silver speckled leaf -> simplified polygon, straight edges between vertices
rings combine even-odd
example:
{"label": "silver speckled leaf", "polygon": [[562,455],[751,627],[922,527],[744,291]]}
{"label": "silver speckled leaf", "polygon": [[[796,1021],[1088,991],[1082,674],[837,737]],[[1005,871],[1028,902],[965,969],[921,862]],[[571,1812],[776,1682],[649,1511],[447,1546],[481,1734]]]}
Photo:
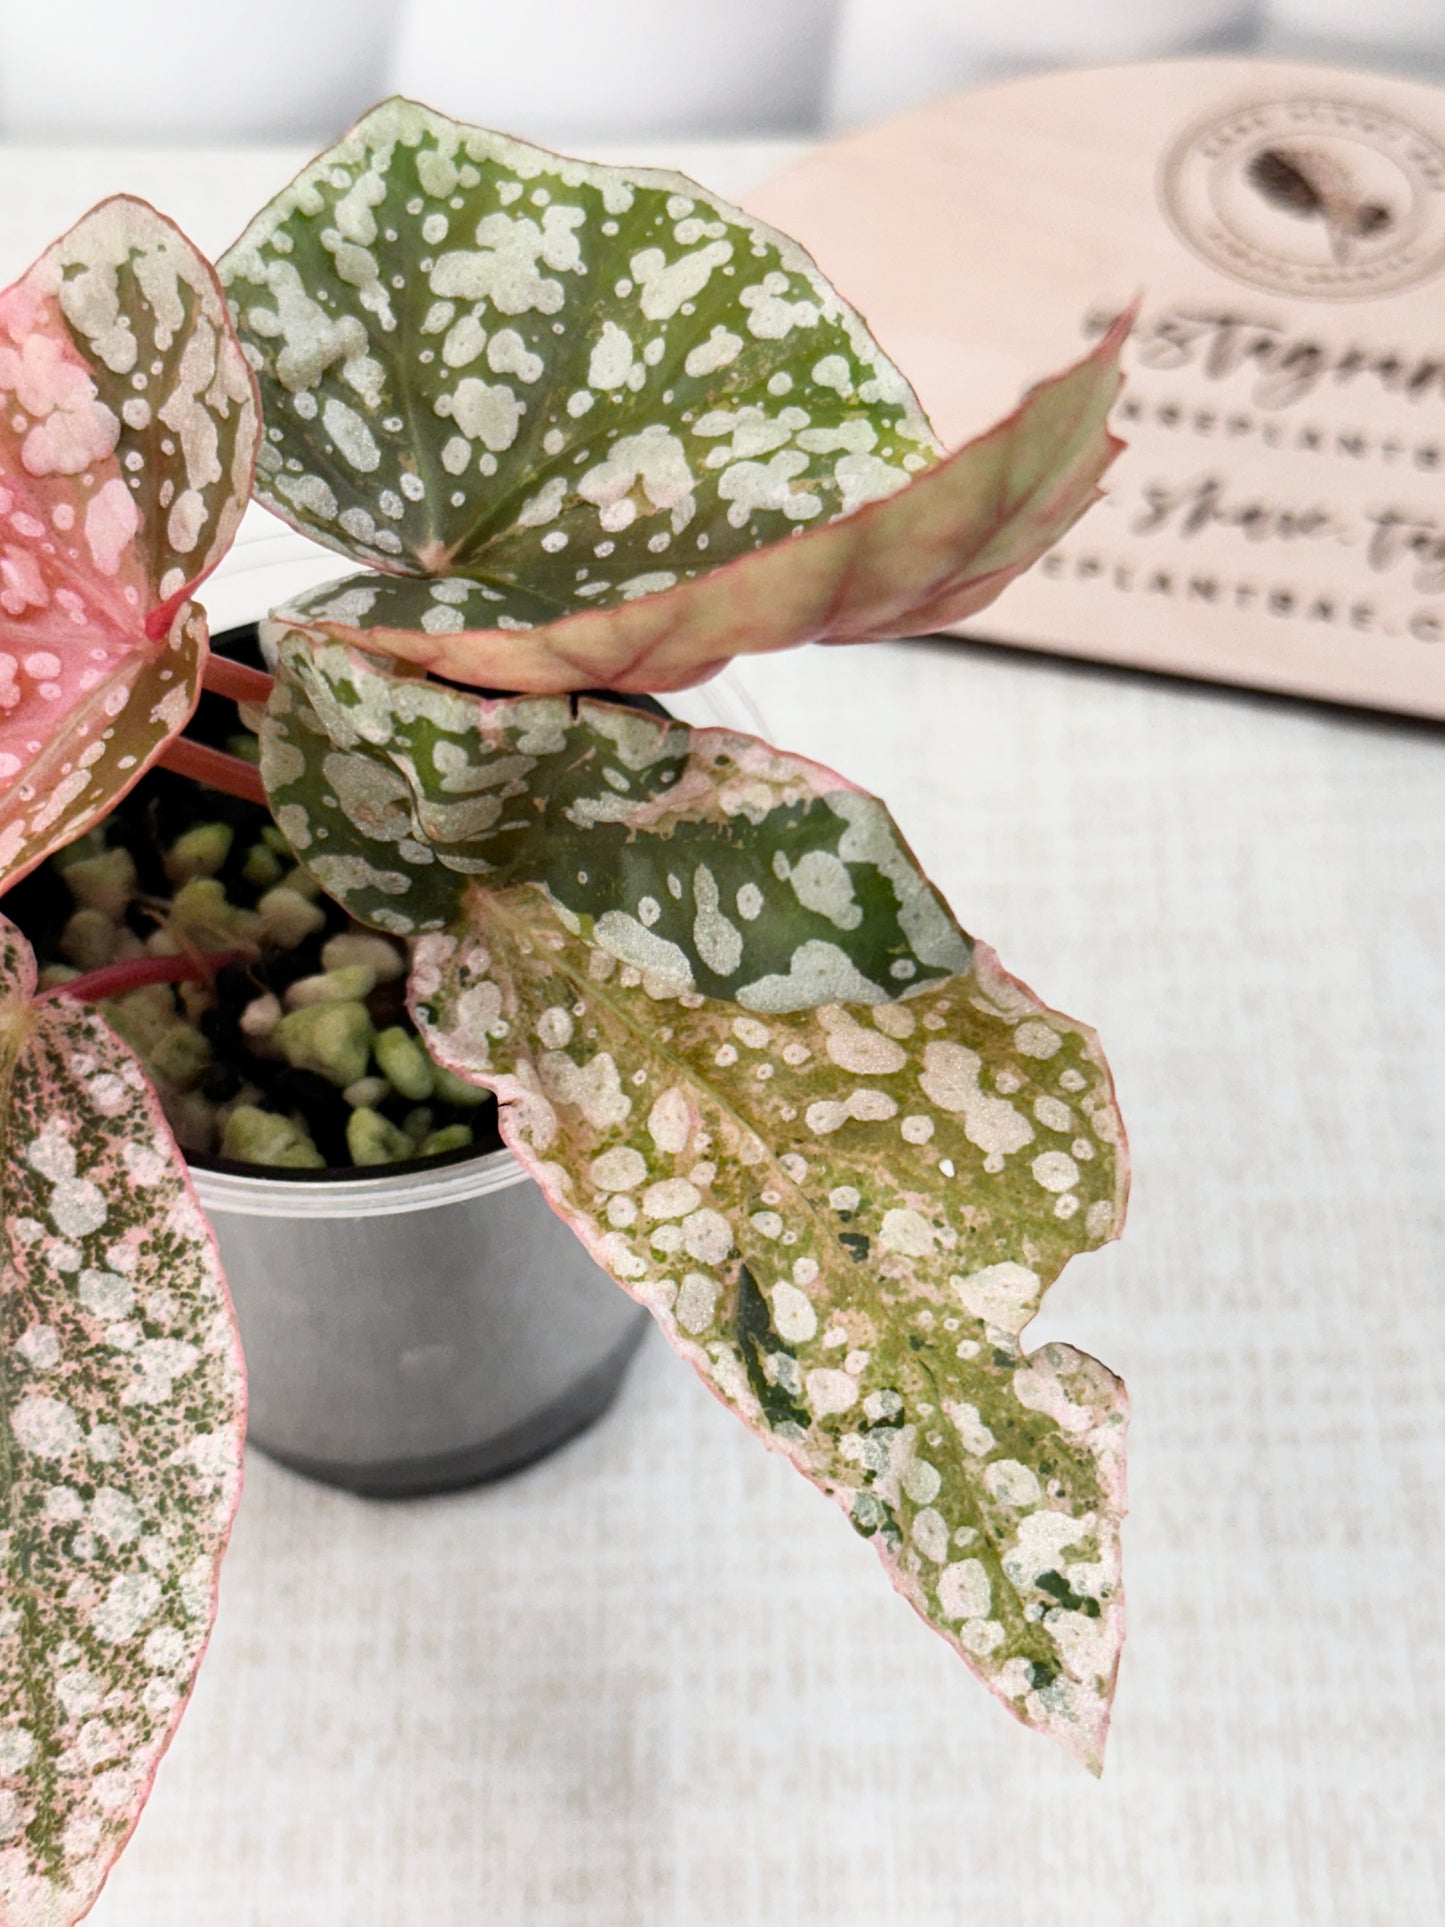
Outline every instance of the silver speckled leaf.
{"label": "silver speckled leaf", "polygon": [[317,880],[355,916],[399,935],[444,927],[464,916],[468,883],[543,882],[563,914],[610,953],[675,983],[761,1010],[839,999],[873,1001],[966,966],[969,947],[880,803],[823,768],[727,730],[694,730],[611,704],[543,697],[493,701],[388,672],[338,643],[312,648],[294,638],[285,645],[261,734],[263,778],[277,822]]}
{"label": "silver speckled leaf", "polygon": [[1016,1715],[1100,1769],[1124,1623],[1118,1539],[1124,1504],[1125,1389],[1101,1364],[1060,1343],[1025,1352],[1018,1336],[1068,1257],[1117,1235],[1124,1211],[1125,1157],[1108,1074],[1090,1031],[1044,1007],[978,946],[971,967],[897,1002],[756,1013],[673,989],[574,934],[539,887],[471,888],[467,929],[422,937],[416,949],[411,1007],[435,1057],[498,1094],[503,1136],[598,1261],[653,1314],[675,1347],[747,1425],[838,1502],[880,1553],[894,1585]]}
{"label": "silver speckled leaf", "polygon": [[256,391],[212,270],[175,226],[143,202],[120,196],[95,208],[0,296],[0,883],[14,879],[74,837],[125,794],[194,710],[206,648],[204,613],[186,599],[228,548],[248,500],[260,423]]}
{"label": "silver speckled leaf", "polygon": [[380,106],[277,196],[222,259],[221,272],[268,410],[257,493],[278,514],[376,571],[323,588],[280,613],[294,625],[380,647],[464,681],[522,690],[675,688],[702,679],[738,652],[909,633],[959,620],[984,605],[1088,507],[1115,448],[1104,421],[1117,387],[1118,330],[1073,371],[1035,391],[1012,418],[946,461],[905,380],[800,247],[678,174],[582,164],[395,99]]}
{"label": "silver speckled leaf", "polygon": [[1118,1233],[1126,1187],[1121,1126],[1093,1035],[1042,1006],[960,931],[879,803],[818,766],[725,731],[693,731],[603,704],[528,697],[492,703],[383,671],[336,644],[287,643],[262,736],[262,768],[278,821],[314,873],[356,916],[398,933],[419,933],[412,1007],[439,1059],[498,1092],[504,1133],[566,1221],[742,1417],[841,1503],[883,1554],[896,1584],[1021,1717],[1099,1763],[1123,1624],[1118,1562],[1124,1408],[1122,1388],[1104,1368],[1060,1345],[1024,1354],[1017,1336],[1068,1256]]}
{"label": "silver speckled leaf", "polygon": [[0,918],[0,1662],[0,1918],[7,1927],[67,1927],[87,1911],[137,1820],[161,1756],[179,1721],[213,1620],[218,1567],[239,1493],[245,1402],[239,1343],[213,1240],[158,1105],[135,1059],[93,1011],[55,999],[34,999],[35,960],[14,926]]}

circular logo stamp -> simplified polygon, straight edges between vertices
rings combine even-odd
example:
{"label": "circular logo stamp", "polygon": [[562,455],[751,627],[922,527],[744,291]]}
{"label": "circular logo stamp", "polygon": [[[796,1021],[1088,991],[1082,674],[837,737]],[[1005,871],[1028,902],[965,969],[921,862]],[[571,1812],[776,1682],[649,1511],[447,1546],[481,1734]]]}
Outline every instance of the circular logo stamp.
{"label": "circular logo stamp", "polygon": [[1159,190],[1165,212],[1179,237],[1210,265],[1249,285],[1289,295],[1334,300],[1386,296],[1445,269],[1445,143],[1419,126],[1355,99],[1304,95],[1237,105],[1190,126],[1163,156]]}

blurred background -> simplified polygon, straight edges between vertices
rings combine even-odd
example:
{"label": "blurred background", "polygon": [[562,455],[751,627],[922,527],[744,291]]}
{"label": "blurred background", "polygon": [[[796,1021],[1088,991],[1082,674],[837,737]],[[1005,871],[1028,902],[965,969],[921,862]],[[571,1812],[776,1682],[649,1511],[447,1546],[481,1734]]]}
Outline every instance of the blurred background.
{"label": "blurred background", "polygon": [[70,0],[43,9],[30,0],[0,0],[0,141],[134,144],[325,141],[380,96],[401,90],[450,113],[558,146],[659,137],[797,139],[845,130],[977,83],[1033,69],[1197,52],[1256,51],[1371,66],[1427,78],[1445,78],[1445,4],[1440,0],[1077,0],[650,0],[531,0],[523,7],[492,0],[248,0],[237,10],[186,0]]}

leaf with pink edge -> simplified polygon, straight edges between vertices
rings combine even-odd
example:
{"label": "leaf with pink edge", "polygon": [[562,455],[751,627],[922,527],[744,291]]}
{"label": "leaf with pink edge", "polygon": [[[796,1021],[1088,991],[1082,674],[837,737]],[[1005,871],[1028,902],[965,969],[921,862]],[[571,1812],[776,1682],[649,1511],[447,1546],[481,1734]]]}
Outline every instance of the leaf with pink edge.
{"label": "leaf with pink edge", "polygon": [[249,496],[259,428],[258,397],[212,269],[175,226],[143,202],[120,196],[91,211],[0,296],[0,778],[0,882],[15,880],[115,804],[184,724],[195,705],[207,645],[203,612],[186,600],[229,547]]}
{"label": "leaf with pink edge", "polygon": [[528,691],[673,689],[704,679],[736,653],[909,634],[960,620],[982,608],[1086,510],[1116,449],[1105,420],[1117,390],[1121,326],[1069,372],[1035,390],[1009,420],[945,459],[910,387],[801,247],[680,175],[574,162],[396,99],[377,107],[265,208],[220,263],[239,330],[262,384],[268,423],[257,494],[277,514],[369,567],[278,612],[290,625],[402,656],[461,681]]}
{"label": "leaf with pink edge", "polygon": [[0,1919],[6,1927],[68,1927],[88,1910],[138,1818],[161,1756],[179,1721],[213,1621],[218,1567],[239,1493],[245,1404],[242,1358],[214,1243],[160,1110],[135,1059],[92,1010],[35,994],[35,960],[14,926],[0,918],[0,1319],[0,1854]]}
{"label": "leaf with pink edge", "polygon": [[335,644],[286,643],[262,736],[262,768],[278,821],[314,874],[362,920],[418,938],[412,1008],[435,1057],[500,1097],[503,1135],[601,1264],[646,1305],[720,1398],[844,1507],[882,1554],[895,1584],[1017,1714],[1099,1764],[1123,1627],[1118,1538],[1123,1501],[1124,1390],[1102,1366],[1062,1345],[1024,1353],[1018,1335],[1070,1254],[1115,1236],[1123,1218],[1126,1159],[1108,1073],[1090,1031],[1042,1005],[961,932],[879,803],[820,767],[723,730],[694,731],[604,704],[535,697],[493,702],[389,673]]}
{"label": "leaf with pink edge", "polygon": [[578,937],[536,885],[498,891],[472,886],[467,929],[420,938],[412,978],[413,1013],[436,1060],[497,1093],[503,1136],[595,1258],[643,1305],[717,1396],[836,1502],[877,1549],[894,1585],[1016,1715],[1100,1769],[1124,1624],[1119,1554],[1126,1405],[1122,1385],[1099,1363],[1060,1343],[1025,1352],[1018,1337],[1068,1256],[1116,1235],[1124,1209],[1122,1141],[1106,1068],[1087,1029],[1045,1008],[976,947],[971,967],[898,1002],[755,1013],[671,987]]}

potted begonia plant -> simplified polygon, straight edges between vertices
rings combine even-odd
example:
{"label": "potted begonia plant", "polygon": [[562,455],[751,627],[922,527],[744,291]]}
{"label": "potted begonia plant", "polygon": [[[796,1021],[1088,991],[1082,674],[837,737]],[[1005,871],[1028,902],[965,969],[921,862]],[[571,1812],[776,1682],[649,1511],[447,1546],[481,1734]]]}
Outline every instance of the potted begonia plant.
{"label": "potted begonia plant", "polygon": [[[801,249],[676,174],[593,167],[392,100],[299,175],[220,262],[230,320],[207,264],[142,203],[104,203],[0,299],[5,695],[0,697],[0,860],[11,883],[89,831],[156,763],[255,795],[255,769],[180,737],[203,683],[259,703],[260,783],[289,857],[359,924],[409,946],[411,1020],[442,1071],[497,1095],[501,1136],[557,1215],[745,1423],[844,1507],[904,1595],[1018,1717],[1100,1765],[1122,1632],[1123,1388],[1103,1366],[1059,1343],[1026,1353],[1019,1335],[1068,1256],[1118,1234],[1125,1201],[1124,1143],[1106,1066],[1088,1029],[1048,1009],[959,928],[878,801],[810,762],[731,731],[698,729],[569,692],[681,689],[743,651],[911,634],[979,609],[1086,509],[1109,458],[1120,329],[980,439],[945,457],[900,375]],[[4,1266],[5,1705],[0,1725],[0,1920],[77,1920],[132,1828],[201,1656],[240,1468],[242,1369],[214,1244],[139,1061],[91,1008],[85,975],[37,993],[30,947],[5,921],[0,1038]],[[363,568],[269,617],[270,682],[211,658],[193,590],[226,549],[248,492],[259,424],[258,498]],[[196,945],[128,962],[165,982],[218,974]]]}

